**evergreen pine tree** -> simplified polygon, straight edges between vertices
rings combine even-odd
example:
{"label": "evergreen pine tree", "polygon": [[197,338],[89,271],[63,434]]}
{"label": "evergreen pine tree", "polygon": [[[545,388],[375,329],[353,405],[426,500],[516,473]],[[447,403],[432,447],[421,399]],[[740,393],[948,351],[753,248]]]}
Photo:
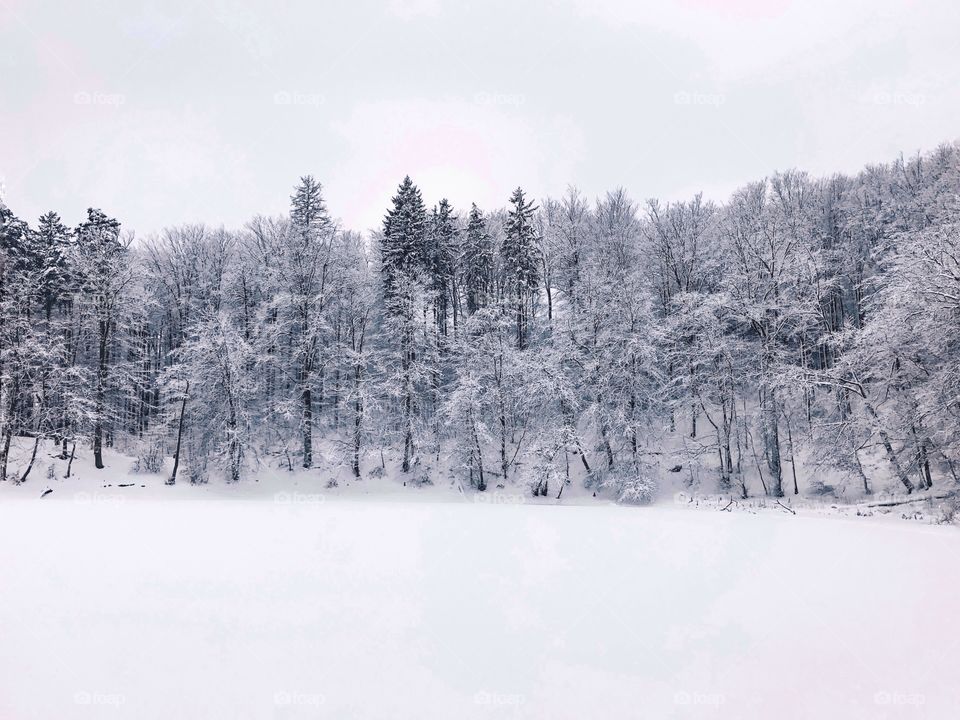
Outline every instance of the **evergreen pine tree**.
{"label": "evergreen pine tree", "polygon": [[493,290],[494,247],[492,239],[487,231],[485,218],[480,210],[473,204],[469,215],[460,262],[462,268],[464,291],[466,295],[467,311],[471,315],[486,305]]}
{"label": "evergreen pine tree", "polygon": [[444,337],[447,333],[447,323],[451,301],[452,287],[454,276],[454,256],[458,232],[452,208],[446,199],[442,199],[437,207],[433,209],[429,224],[429,231],[425,237],[425,265],[434,297],[435,317],[438,331]]}
{"label": "evergreen pine tree", "polygon": [[317,234],[329,228],[331,222],[322,193],[322,185],[311,176],[307,175],[301,178],[300,182],[291,198],[291,208],[290,215],[292,223],[302,233],[311,232]]}
{"label": "evergreen pine tree", "polygon": [[123,293],[132,278],[126,262],[127,248],[120,238],[120,222],[91,207],[88,211],[88,219],[76,229],[78,268],[85,296],[91,307],[91,317],[97,350],[94,395],[93,432],[93,448],[96,469],[103,469],[102,449],[105,425],[108,419],[107,399],[106,395],[110,360],[110,347],[116,327],[117,318],[123,310],[120,304]]}
{"label": "evergreen pine tree", "polygon": [[35,237],[26,222],[19,219],[4,205],[0,203],[0,250],[3,254],[4,272],[9,273],[29,272],[39,269],[41,261]]}
{"label": "evergreen pine tree", "polygon": [[424,269],[427,216],[420,191],[407,175],[393,200],[393,206],[385,218],[381,242],[381,267],[387,323],[394,342],[391,352],[399,355],[399,386],[396,390],[402,409],[402,430],[404,441],[403,472],[409,472],[415,450],[413,429],[415,410],[415,370],[416,350],[414,342],[415,324],[416,281],[418,273]]}
{"label": "evergreen pine tree", "polygon": [[23,289],[17,289],[31,262],[25,253],[26,242],[30,234],[28,226],[14,214],[0,201],[0,481],[6,480],[11,441],[18,419],[23,370],[15,349],[20,344],[24,329],[20,302]]}
{"label": "evergreen pine tree", "polygon": [[53,306],[59,299],[69,292],[69,258],[71,235],[71,230],[61,223],[61,218],[56,212],[50,211],[39,218],[38,228],[35,234],[37,241],[37,248],[43,268],[42,297],[46,318],[49,322]]}
{"label": "evergreen pine tree", "polygon": [[[312,444],[313,412],[313,377],[321,338],[322,320],[332,238],[332,223],[322,196],[322,186],[311,175],[302,178],[291,199],[290,215],[292,226],[286,249],[287,263],[279,268],[278,278],[289,295],[289,312],[290,330],[296,341],[296,372],[301,418],[303,467],[308,468],[313,465]],[[323,378],[321,365],[320,390],[320,402],[322,408],[323,390]]]}
{"label": "evergreen pine tree", "polygon": [[427,215],[420,191],[407,175],[399,187],[397,194],[392,200],[393,206],[384,219],[381,247],[382,268],[386,294],[390,296],[395,292],[403,274],[409,276],[425,265],[425,244],[427,225]]}
{"label": "evergreen pine tree", "polygon": [[511,205],[505,227],[506,233],[502,248],[505,270],[509,279],[515,305],[517,344],[518,349],[523,349],[527,346],[532,300],[539,281],[539,253],[534,222],[534,213],[536,209],[532,201],[526,201],[523,191],[518,187],[510,198]]}

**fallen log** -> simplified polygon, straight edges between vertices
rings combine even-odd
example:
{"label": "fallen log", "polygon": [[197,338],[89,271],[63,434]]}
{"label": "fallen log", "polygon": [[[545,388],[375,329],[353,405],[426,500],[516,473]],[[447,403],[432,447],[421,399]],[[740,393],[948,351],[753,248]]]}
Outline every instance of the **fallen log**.
{"label": "fallen log", "polygon": [[780,502],[778,499],[776,502],[780,507],[794,515],[797,515],[796,511]]}
{"label": "fallen log", "polygon": [[948,499],[956,496],[956,491],[950,491],[948,492],[935,495],[918,496],[907,499],[884,501],[862,504],[863,507],[892,507],[912,503],[921,502],[929,500],[935,500]]}

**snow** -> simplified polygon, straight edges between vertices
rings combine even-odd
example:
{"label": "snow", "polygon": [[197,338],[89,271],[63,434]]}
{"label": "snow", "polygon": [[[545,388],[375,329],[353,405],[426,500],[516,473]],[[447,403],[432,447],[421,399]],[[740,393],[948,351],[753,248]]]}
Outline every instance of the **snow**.
{"label": "snow", "polygon": [[[404,488],[391,479],[394,493],[323,489],[279,475],[235,486],[164,487],[160,476],[134,476],[135,486],[120,489],[116,467],[108,484],[81,462],[76,479],[46,481],[42,473],[0,493],[0,717],[4,720],[94,718],[550,718],[957,718],[960,710],[956,660],[960,645],[960,538],[955,527],[775,512],[725,512],[666,501],[652,507],[620,507],[604,501],[534,504],[510,487],[479,501],[448,487]],[[38,498],[48,483],[55,493]]]}

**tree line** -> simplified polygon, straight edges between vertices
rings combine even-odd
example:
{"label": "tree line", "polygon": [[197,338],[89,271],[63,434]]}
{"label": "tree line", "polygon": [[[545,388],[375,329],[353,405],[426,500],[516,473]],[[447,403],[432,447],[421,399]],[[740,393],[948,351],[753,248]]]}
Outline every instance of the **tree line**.
{"label": "tree line", "polygon": [[[503,209],[455,208],[444,198],[430,208],[409,176],[398,187],[379,231],[367,236],[342,228],[328,210],[319,181],[301,177],[285,217],[256,216],[240,230],[179,224],[141,241],[98,208],[72,229],[51,211],[31,227],[0,203],[0,480],[26,480],[43,441],[56,448],[69,473],[76,453],[91,453],[97,468],[104,468],[104,448],[116,448],[168,477],[202,484],[212,475],[234,482],[263,468],[340,468],[357,478],[395,471],[415,485],[449,477],[477,490],[520,483],[534,495],[560,495],[571,481],[610,492],[626,503],[651,499],[662,471],[680,472],[689,485],[743,496],[837,491],[824,478],[839,478],[843,490],[865,494],[892,483],[906,492],[957,482],[960,424],[960,150],[949,143],[931,153],[868,167],[855,176],[816,178],[792,169],[744,186],[720,205],[696,196],[687,201],[636,203],[620,188],[592,202],[575,189],[535,203],[518,187]],[[26,437],[29,454],[12,462],[13,439]]]}

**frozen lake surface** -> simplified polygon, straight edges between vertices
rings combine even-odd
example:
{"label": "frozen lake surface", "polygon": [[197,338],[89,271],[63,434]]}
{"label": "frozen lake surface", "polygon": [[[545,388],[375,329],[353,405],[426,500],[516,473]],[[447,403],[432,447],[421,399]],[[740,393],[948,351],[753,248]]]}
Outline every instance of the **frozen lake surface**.
{"label": "frozen lake surface", "polygon": [[689,511],[681,507],[558,506],[392,501],[374,498],[329,502],[209,499],[109,502],[114,495],[91,496],[86,502],[8,496],[0,506],[0,716],[11,720],[89,718],[572,718],[957,718],[960,714],[957,656],[960,649],[960,539],[955,528],[803,516]]}

